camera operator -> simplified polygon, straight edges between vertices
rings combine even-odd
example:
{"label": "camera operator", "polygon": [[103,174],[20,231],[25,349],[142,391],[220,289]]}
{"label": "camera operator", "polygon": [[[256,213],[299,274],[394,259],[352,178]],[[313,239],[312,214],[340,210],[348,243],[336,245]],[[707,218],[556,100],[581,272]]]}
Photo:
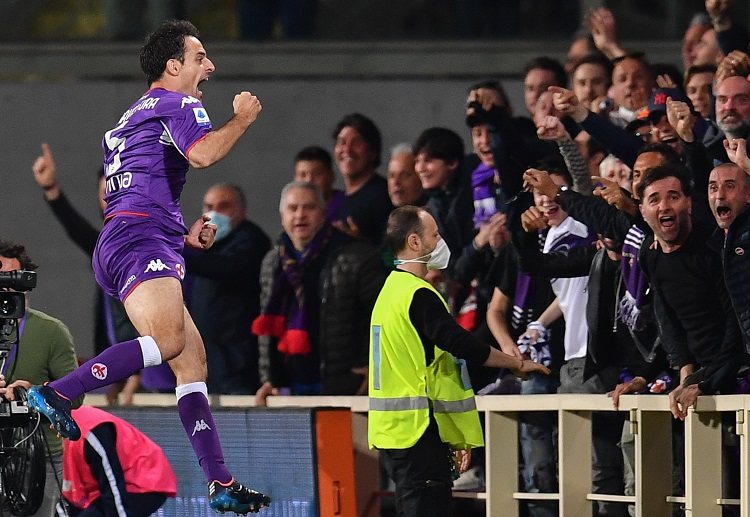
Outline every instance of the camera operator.
{"label": "camera operator", "polygon": [[[12,346],[0,377],[0,395],[7,400],[14,400],[17,395],[13,388],[20,387],[26,389],[62,377],[76,368],[77,364],[73,341],[68,328],[60,321],[42,312],[29,308],[27,299],[26,313],[18,322],[18,343]],[[46,475],[46,485],[44,499],[40,508],[34,515],[42,517],[51,517],[55,515],[55,503],[59,494],[58,480],[62,480],[62,440],[43,422],[48,452]],[[0,239],[0,271],[28,270],[36,270],[38,266],[29,258],[23,245]],[[83,397],[72,402],[74,407],[79,407]]]}

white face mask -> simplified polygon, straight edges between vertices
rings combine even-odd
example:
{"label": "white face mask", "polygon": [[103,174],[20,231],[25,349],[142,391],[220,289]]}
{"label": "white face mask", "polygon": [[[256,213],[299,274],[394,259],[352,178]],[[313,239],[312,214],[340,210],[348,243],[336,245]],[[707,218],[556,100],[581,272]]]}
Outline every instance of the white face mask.
{"label": "white face mask", "polygon": [[215,236],[215,242],[217,242],[224,238],[230,233],[232,229],[231,218],[224,214],[219,213],[215,211],[210,211],[205,214],[210,217],[210,223],[217,225],[217,230]]}
{"label": "white face mask", "polygon": [[[438,242],[434,250],[430,253],[414,259],[396,259],[393,263],[397,265],[407,263],[422,263],[426,264],[428,270],[439,269],[447,269],[451,255],[451,251],[443,239],[441,238]],[[424,260],[427,256],[428,258]]]}

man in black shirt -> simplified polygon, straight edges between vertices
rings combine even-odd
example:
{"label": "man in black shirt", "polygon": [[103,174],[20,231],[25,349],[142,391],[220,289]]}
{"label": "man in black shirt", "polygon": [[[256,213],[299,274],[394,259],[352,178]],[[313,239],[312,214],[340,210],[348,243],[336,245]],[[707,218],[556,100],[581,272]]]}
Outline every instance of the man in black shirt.
{"label": "man in black shirt", "polygon": [[670,405],[675,418],[685,419],[689,405],[694,405],[699,394],[732,393],[736,386],[736,375],[742,359],[741,336],[722,274],[722,266],[719,254],[708,245],[710,231],[693,225],[690,216],[692,206],[690,176],[682,167],[669,165],[655,168],[638,186],[642,215],[654,232],[654,237],[646,237],[640,252],[640,261],[650,281],[655,300],[656,315],[660,325],[662,342],[672,366],[680,369],[680,386],[670,393]]}
{"label": "man in black shirt", "polygon": [[364,239],[376,246],[380,245],[384,235],[388,215],[393,208],[388,195],[386,179],[376,173],[376,169],[380,165],[382,141],[380,131],[371,119],[359,113],[354,113],[346,116],[338,123],[333,133],[333,137],[335,141],[334,158],[337,167],[342,176],[346,194],[338,215],[339,219],[332,223],[337,229],[354,237]]}

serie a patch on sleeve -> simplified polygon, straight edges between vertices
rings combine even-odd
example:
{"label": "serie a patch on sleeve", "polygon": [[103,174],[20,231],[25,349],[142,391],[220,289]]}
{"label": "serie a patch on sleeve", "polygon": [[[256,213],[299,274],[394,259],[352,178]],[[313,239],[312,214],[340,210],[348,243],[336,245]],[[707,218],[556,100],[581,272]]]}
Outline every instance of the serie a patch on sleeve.
{"label": "serie a patch on sleeve", "polygon": [[211,124],[209,117],[206,111],[203,107],[197,107],[193,109],[196,122],[199,126],[203,126]]}

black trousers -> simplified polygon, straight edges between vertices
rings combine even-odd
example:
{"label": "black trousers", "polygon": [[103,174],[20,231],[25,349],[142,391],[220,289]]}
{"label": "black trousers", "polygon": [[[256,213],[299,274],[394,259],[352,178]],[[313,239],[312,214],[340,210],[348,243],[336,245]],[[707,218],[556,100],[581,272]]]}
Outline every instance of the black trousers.
{"label": "black trousers", "polygon": [[380,449],[385,468],[396,486],[395,497],[396,510],[399,517],[452,517],[452,482],[450,452],[449,446],[441,441],[435,421],[431,418],[429,427],[415,445],[407,449]]}

